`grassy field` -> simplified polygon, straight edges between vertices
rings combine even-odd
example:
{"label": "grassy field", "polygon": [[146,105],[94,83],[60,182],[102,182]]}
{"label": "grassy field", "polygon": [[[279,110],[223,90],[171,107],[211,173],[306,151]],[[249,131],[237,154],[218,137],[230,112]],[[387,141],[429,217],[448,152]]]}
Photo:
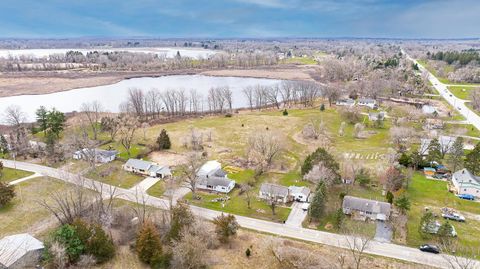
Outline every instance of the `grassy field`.
{"label": "grassy field", "polygon": [[144,177],[133,173],[128,172],[122,169],[122,162],[117,160],[110,163],[104,164],[91,171],[86,174],[86,177],[106,183],[115,186],[123,188],[130,188],[144,179]]}
{"label": "grassy field", "polygon": [[470,100],[470,94],[472,89],[473,91],[474,87],[458,86],[449,86],[448,88],[452,93],[452,94],[461,99],[468,100]]}
{"label": "grassy field", "polygon": [[4,167],[2,171],[0,171],[0,181],[5,182],[9,182],[22,178],[32,175],[34,173],[30,172],[16,169],[8,168]]}
{"label": "grassy field", "polygon": [[317,64],[317,61],[314,59],[310,57],[297,57],[293,58],[287,58],[280,61],[280,63],[285,64],[291,64],[308,65],[313,65]]}
{"label": "grassy field", "polygon": [[[118,157],[119,158],[124,160],[128,160],[130,158],[136,158],[140,156],[138,155],[145,155],[147,152],[147,147],[143,145],[137,144],[133,144],[130,150],[130,154],[129,156],[125,148],[118,142],[111,142],[101,146],[102,149],[112,150],[116,150],[119,152]],[[138,136],[139,134],[141,132],[138,132]]]}
{"label": "grassy field", "polygon": [[28,232],[33,234],[43,231],[44,226],[48,226],[50,217],[53,216],[45,208],[39,205],[38,201],[46,199],[48,201],[49,199],[48,194],[52,191],[60,191],[65,190],[69,187],[62,182],[51,178],[39,177],[21,183],[15,186],[17,195],[10,204],[0,209],[0,237],[11,234]]}
{"label": "grassy field", "polygon": [[[411,209],[408,213],[408,223],[407,244],[413,246],[417,246],[423,243],[434,240],[433,238],[423,239],[418,231],[421,218],[425,210],[425,207],[428,207],[439,215],[441,207],[449,207],[461,211],[469,212],[475,214],[480,214],[480,203],[460,199],[448,191],[446,182],[440,181],[428,180],[421,173],[416,173],[412,179],[410,188],[407,191],[412,203]],[[458,234],[458,239],[463,245],[480,247],[480,237],[471,235],[480,234],[480,222],[468,218],[465,223],[451,222],[455,227]],[[445,220],[439,220],[442,224]]]}

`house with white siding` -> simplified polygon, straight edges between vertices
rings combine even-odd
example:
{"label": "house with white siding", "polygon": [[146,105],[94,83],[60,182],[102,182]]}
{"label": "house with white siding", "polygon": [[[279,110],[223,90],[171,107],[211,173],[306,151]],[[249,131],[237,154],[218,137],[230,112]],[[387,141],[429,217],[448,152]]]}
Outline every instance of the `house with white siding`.
{"label": "house with white siding", "polygon": [[462,195],[466,194],[468,195],[472,195],[478,199],[480,196],[480,177],[474,175],[467,169],[465,168],[453,173],[451,181],[454,187],[455,191],[458,195]]}

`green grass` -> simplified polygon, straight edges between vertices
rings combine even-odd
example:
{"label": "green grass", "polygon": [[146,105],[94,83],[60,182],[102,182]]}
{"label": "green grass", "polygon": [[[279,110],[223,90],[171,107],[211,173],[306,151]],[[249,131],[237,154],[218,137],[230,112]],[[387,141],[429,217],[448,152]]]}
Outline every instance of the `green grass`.
{"label": "green grass", "polygon": [[86,177],[106,183],[115,186],[123,188],[131,188],[138,183],[144,179],[144,177],[133,173],[128,172],[122,169],[122,162],[117,160],[110,163],[104,164],[91,171],[86,174]]}
{"label": "green grass", "polygon": [[9,182],[22,178],[29,176],[34,174],[34,173],[26,171],[10,168],[8,168],[4,167],[3,170],[0,171],[0,181],[5,182]]}
{"label": "green grass", "polygon": [[452,93],[452,94],[461,99],[468,100],[470,100],[470,94],[473,89],[474,89],[473,87],[457,86],[449,86],[448,88]]}
{"label": "green grass", "polygon": [[291,64],[308,65],[313,65],[317,64],[317,61],[314,59],[310,57],[297,57],[293,58],[287,58],[280,61],[280,63],[285,64]]}
{"label": "green grass", "polygon": [[466,129],[467,131],[465,134],[465,135],[475,137],[480,137],[480,131],[475,128],[472,124],[454,124],[449,123],[445,124],[445,131],[449,131],[457,129],[462,128]]}
{"label": "green grass", "polygon": [[126,150],[120,143],[116,142],[111,142],[101,146],[102,149],[106,149],[110,150],[111,149],[119,151],[118,158],[125,160],[127,160],[130,158],[136,158],[140,156],[138,155],[143,155],[147,153],[148,149],[148,148],[142,145],[136,144],[132,145],[130,150],[130,154],[129,156]]}
{"label": "green grass", "polygon": [[156,197],[162,197],[166,190],[166,184],[164,180],[161,180],[159,181],[147,190],[147,194]]}
{"label": "green grass", "polygon": [[[421,217],[424,213],[425,207],[429,207],[440,216],[440,208],[446,206],[461,211],[469,212],[475,214],[480,214],[480,204],[472,201],[463,200],[448,191],[446,182],[440,181],[428,180],[420,173],[416,173],[412,179],[410,187],[407,192],[412,204],[411,209],[408,213],[407,234],[407,244],[415,247],[423,243],[434,240],[431,238],[423,239],[418,231]],[[458,234],[458,240],[464,245],[474,247],[480,247],[480,237],[471,235],[480,234],[480,222],[469,219],[464,223],[452,222]],[[439,219],[442,224],[444,221]]]}

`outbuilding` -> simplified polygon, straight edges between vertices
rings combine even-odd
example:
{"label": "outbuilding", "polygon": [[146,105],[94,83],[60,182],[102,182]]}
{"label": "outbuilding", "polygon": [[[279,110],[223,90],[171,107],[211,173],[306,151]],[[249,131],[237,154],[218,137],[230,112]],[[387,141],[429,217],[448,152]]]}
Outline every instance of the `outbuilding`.
{"label": "outbuilding", "polygon": [[32,236],[28,234],[24,233],[25,234],[19,234],[7,236],[0,240],[0,269],[6,269],[35,268],[38,266],[44,247],[43,243]]}

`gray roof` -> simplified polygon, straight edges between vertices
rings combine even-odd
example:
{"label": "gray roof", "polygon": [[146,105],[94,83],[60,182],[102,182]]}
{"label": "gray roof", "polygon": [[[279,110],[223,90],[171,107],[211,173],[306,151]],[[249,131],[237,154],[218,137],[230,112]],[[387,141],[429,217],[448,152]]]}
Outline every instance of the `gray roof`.
{"label": "gray roof", "polygon": [[288,188],[292,194],[295,193],[301,193],[305,195],[305,196],[309,196],[310,192],[310,189],[306,187],[290,186]]}
{"label": "gray roof", "polygon": [[225,177],[227,175],[227,171],[226,173],[223,169],[217,169],[217,170],[210,174],[208,175],[213,175],[215,177]]}
{"label": "gray roof", "polygon": [[390,214],[391,206],[389,203],[361,198],[350,196],[345,196],[343,202],[343,208],[347,208],[364,212],[369,211],[367,212],[371,212],[375,214],[383,214],[387,216],[391,215]]}
{"label": "gray roof", "polygon": [[473,175],[468,169],[464,168],[454,173],[453,175],[458,183],[470,183],[474,185],[479,184],[480,186],[480,177],[476,176]]}
{"label": "gray roof", "polygon": [[341,99],[337,100],[337,103],[344,103],[353,104],[355,101],[354,100],[350,98],[345,98],[347,99]]}
{"label": "gray roof", "polygon": [[7,236],[0,240],[0,268],[2,265],[7,268],[16,262],[20,259],[26,254],[31,251],[40,250],[44,248],[43,243],[35,238],[28,234],[19,234],[15,235]]}
{"label": "gray roof", "polygon": [[118,154],[118,151],[114,150],[107,150],[99,149],[95,149],[95,153],[104,157],[109,157],[114,156]]}
{"label": "gray roof", "polygon": [[143,161],[145,160],[133,159],[129,159],[126,163],[125,165],[128,166],[133,167],[137,169],[145,170],[145,171],[149,169],[149,168],[152,164],[151,162]]}
{"label": "gray roof", "polygon": [[262,193],[266,193],[271,195],[282,196],[286,196],[289,194],[289,190],[287,187],[275,184],[269,183],[263,183],[260,188],[260,190]]}
{"label": "gray roof", "polygon": [[211,177],[205,178],[207,177],[203,177],[199,179],[199,184],[203,185],[218,186],[228,187],[231,184],[232,180],[230,180],[224,177]]}
{"label": "gray roof", "polygon": [[366,104],[371,103],[376,103],[376,100],[375,99],[367,98],[361,98],[357,100],[359,101],[357,102],[362,103],[368,103]]}

